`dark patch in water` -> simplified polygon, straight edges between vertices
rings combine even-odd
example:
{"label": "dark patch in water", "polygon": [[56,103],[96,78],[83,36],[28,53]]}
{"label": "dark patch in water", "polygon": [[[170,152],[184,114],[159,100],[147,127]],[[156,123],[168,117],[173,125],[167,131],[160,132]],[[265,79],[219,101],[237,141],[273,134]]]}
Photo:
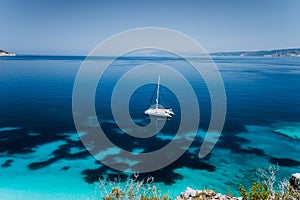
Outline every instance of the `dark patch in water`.
{"label": "dark patch in water", "polygon": [[242,149],[241,148],[240,153],[249,154],[253,154],[259,156],[266,156],[265,152],[261,149],[257,148],[249,148],[247,149]]}
{"label": "dark patch in water", "polygon": [[84,175],[84,179],[86,183],[91,184],[95,183],[93,182],[97,182],[100,180],[98,179],[103,179],[103,173],[104,175],[106,171],[102,169],[102,167],[95,169],[87,169],[81,172],[83,173],[80,174]]}
{"label": "dark patch in water", "polygon": [[223,127],[222,133],[227,135],[230,134],[234,134],[234,135],[242,132],[246,132],[247,130],[244,125],[239,123],[240,122],[234,122],[236,121],[227,117],[225,123]]}
{"label": "dark patch in water", "polygon": [[55,158],[51,158],[45,161],[37,162],[32,163],[28,165],[29,169],[34,170],[35,170],[46,167],[52,164],[56,161],[58,160],[54,157]]}
{"label": "dark patch in water", "polygon": [[[154,136],[147,138],[138,138],[131,136],[127,134],[121,134],[118,132],[119,128],[117,124],[110,122],[102,122],[101,125],[102,128],[105,133],[110,133],[106,135],[112,143],[113,143],[117,146],[123,149],[131,152],[135,149],[140,149],[138,148],[144,149],[143,153],[152,152],[162,148],[169,143],[169,141],[165,141],[155,136]],[[164,130],[160,131],[163,132],[167,132]],[[150,130],[146,130],[150,132],[152,131]],[[173,132],[176,133],[176,130]],[[99,145],[103,145],[101,144],[99,143]]]}
{"label": "dark patch in water", "polygon": [[[59,146],[59,149],[53,151],[52,154],[55,156],[45,161],[37,162],[32,163],[28,165],[29,169],[34,170],[35,170],[46,167],[54,163],[59,160],[73,160],[85,158],[89,156],[90,156],[89,152],[83,147],[80,141],[74,141],[67,139],[66,140],[67,144],[62,144],[64,145]],[[82,151],[72,154],[70,152],[70,148],[72,148],[73,147],[83,149]]]}
{"label": "dark patch in water", "polygon": [[[104,166],[102,166],[96,169],[88,169],[83,171],[82,174],[84,175],[84,179],[86,183],[92,184],[99,181],[99,177],[100,179],[104,179],[107,181],[118,181],[123,182],[127,181],[127,180],[129,176],[126,174],[113,169],[108,168]],[[150,177],[155,177],[155,182],[159,182],[163,183],[167,185],[171,185],[175,183],[177,179],[178,180],[182,180],[183,176],[177,173],[174,173],[170,168],[169,170],[168,167],[163,169],[148,173],[142,173],[138,175],[138,179],[139,181],[144,180],[144,181],[148,179]],[[133,174],[131,178],[135,178],[133,176]]]}
{"label": "dark patch in water", "polygon": [[246,149],[242,148],[242,144],[248,143],[250,141],[248,140],[240,137],[234,134],[226,134],[228,135],[221,136],[217,144],[217,146],[221,148],[228,149],[233,153],[240,154],[251,154],[259,156],[266,156],[266,154],[264,150],[262,149],[249,147]]}
{"label": "dark patch in water", "polygon": [[10,167],[13,162],[13,160],[11,159],[9,159],[5,161],[1,166],[2,168],[6,167]]}
{"label": "dark patch in water", "polygon": [[227,135],[222,135],[219,140],[217,144],[218,147],[231,150],[234,153],[239,153],[239,152],[241,149],[241,144],[243,144],[249,142],[249,140],[239,137],[233,134],[225,134]]}
{"label": "dark patch in water", "polygon": [[[181,174],[174,172],[176,169],[185,167],[191,169],[206,170],[210,172],[215,172],[216,167],[207,163],[209,158],[209,155],[207,158],[200,160],[198,157],[191,153],[186,153],[176,161],[170,165],[164,168],[152,172],[144,173],[140,173],[138,179],[141,180],[147,180],[148,177],[154,177],[156,182],[162,183],[166,185],[170,185],[175,184],[177,180],[181,180],[184,178]],[[108,176],[108,179],[112,180],[119,176],[123,178],[128,178],[123,173],[109,168],[105,166],[102,166],[96,169],[88,169],[83,171],[84,179],[87,183],[91,184],[98,181],[100,176],[102,178]],[[124,164],[124,169],[128,168],[128,165]],[[120,168],[120,162],[115,164]],[[110,173],[111,170],[114,172]],[[151,164],[151,161],[148,162]]]}
{"label": "dark patch in water", "polygon": [[173,170],[179,168],[188,167],[186,168],[194,169],[205,170],[210,172],[214,172],[216,168],[214,165],[208,164],[209,156],[207,156],[203,159],[200,160],[197,155],[195,156],[194,154],[190,153],[186,153],[182,156],[175,162],[171,165],[173,169]]}
{"label": "dark patch in water", "polygon": [[58,134],[46,134],[32,135],[27,133],[27,131],[20,129],[16,130],[6,131],[1,132],[0,139],[0,153],[2,153],[6,152],[9,154],[26,154],[35,152],[34,148],[38,146],[42,145],[56,141],[63,140],[64,140],[68,137],[66,135]]}
{"label": "dark patch in water", "polygon": [[286,158],[278,158],[272,157],[269,159],[270,163],[278,165],[277,164],[280,166],[295,167],[300,165],[300,162],[292,159]]}
{"label": "dark patch in water", "polygon": [[147,173],[139,174],[139,180],[146,180],[150,177],[154,177],[154,181],[157,182],[162,183],[166,185],[171,185],[177,182],[175,181],[177,180],[181,180],[184,178],[181,174],[177,173],[174,172],[173,169],[170,169],[167,167],[153,172]]}
{"label": "dark patch in water", "polygon": [[102,163],[98,160],[97,159],[94,163],[98,165],[102,165]]}
{"label": "dark patch in water", "polygon": [[[155,177],[156,181],[163,183],[167,185],[172,185],[178,180],[184,179],[181,175],[173,171],[177,170],[176,169],[185,167],[191,169],[205,170],[213,173],[216,169],[216,167],[208,162],[209,156],[204,159],[199,160],[197,153],[186,152],[176,161],[170,165],[160,170],[155,171],[150,173],[140,174],[140,177],[145,178],[150,176]],[[116,146],[124,148],[124,149],[132,152],[136,148],[141,148],[145,151],[142,152],[151,152],[164,146],[170,142],[155,136],[145,139],[138,139],[131,137],[126,134],[121,134],[117,131],[118,129],[117,125],[113,122],[109,121],[109,122],[106,121],[101,123],[101,125],[105,132],[110,133],[107,136]],[[83,171],[84,179],[87,183],[93,183],[98,181],[100,177],[105,177],[110,174],[109,170],[106,166],[101,166],[96,169],[88,169]],[[112,165],[115,157],[123,158],[125,156],[121,153],[117,155],[106,155],[104,160]],[[106,147],[99,141],[94,140],[99,143],[94,144],[96,148],[102,147],[93,151],[97,153],[104,151]],[[117,162],[113,164],[115,164],[118,169],[122,169],[121,171],[125,170],[129,168],[128,164],[124,163]],[[201,137],[199,134],[191,146],[191,148],[197,147],[198,149],[201,144]],[[138,171],[139,167],[139,163],[131,167],[132,171]],[[147,163],[142,163],[148,165],[156,165],[150,159]],[[91,128],[90,133],[91,139],[93,136],[93,132]],[[163,133],[172,136],[171,132],[163,132]],[[98,160],[94,164],[101,164]],[[118,171],[117,175],[121,175],[122,173]],[[83,138],[88,136],[87,133]],[[112,174],[115,176],[115,173],[110,173]],[[177,142],[180,144],[180,141]]]}
{"label": "dark patch in water", "polygon": [[61,170],[66,171],[70,169],[70,167],[69,166],[65,166],[61,168]]}

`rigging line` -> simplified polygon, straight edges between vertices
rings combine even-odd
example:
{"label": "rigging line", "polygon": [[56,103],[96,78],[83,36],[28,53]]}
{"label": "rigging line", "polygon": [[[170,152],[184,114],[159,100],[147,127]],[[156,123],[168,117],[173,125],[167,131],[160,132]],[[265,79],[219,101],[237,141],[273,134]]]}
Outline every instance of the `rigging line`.
{"label": "rigging line", "polygon": [[157,89],[158,85],[156,85],[154,90],[153,91],[152,95],[150,99],[149,105],[151,106],[152,105],[151,102],[153,101],[154,97],[156,94]]}
{"label": "rigging line", "polygon": [[158,80],[157,89],[156,102],[156,109],[158,108],[158,104],[159,98],[158,100],[159,96],[159,92],[160,80],[160,76],[158,76]]}

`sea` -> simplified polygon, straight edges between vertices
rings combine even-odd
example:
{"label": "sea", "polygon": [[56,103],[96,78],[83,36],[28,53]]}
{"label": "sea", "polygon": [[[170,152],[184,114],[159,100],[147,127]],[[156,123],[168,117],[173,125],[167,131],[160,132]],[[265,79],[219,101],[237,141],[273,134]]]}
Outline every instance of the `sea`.
{"label": "sea", "polygon": [[[199,75],[186,59],[169,56],[126,56],[114,59],[96,83],[96,89],[91,100],[95,115],[81,117],[86,127],[97,127],[115,145],[114,149],[99,148],[100,158],[95,157],[86,142],[80,139],[86,134],[83,130],[78,130],[74,120],[80,111],[74,109],[74,86],[78,78],[78,74],[86,58],[79,56],[48,56],[20,55],[13,57],[0,57],[0,200],[41,199],[45,200],[62,199],[68,200],[101,199],[100,183],[99,179],[119,185],[126,184],[134,172],[122,172],[113,167],[105,165],[102,161],[114,157],[116,166],[127,164],[120,153],[120,149],[137,154],[152,153],[171,143],[183,122],[183,107],[194,108],[192,104],[185,106],[180,103],[189,103],[193,96],[183,92],[184,102],[177,98],[178,94],[167,86],[166,81],[180,87],[180,81],[163,71],[157,70],[155,66],[169,66],[180,74],[190,84],[198,103],[199,110],[190,109],[189,113],[200,112],[199,120],[192,124],[197,127],[186,126],[181,132],[191,143],[174,161],[153,171],[138,174],[139,181],[150,177],[154,177],[154,182],[162,193],[168,193],[173,199],[188,187],[196,189],[212,189],[221,193],[239,196],[239,187],[242,183],[246,188],[259,179],[258,170],[278,166],[279,170],[276,175],[276,184],[300,171],[300,58],[292,57],[212,57],[225,89],[226,101],[220,102],[226,105],[226,115],[223,128],[212,150],[203,158],[199,158],[198,154],[212,118],[212,95],[203,76]],[[146,79],[148,72],[141,70],[134,73],[133,68],[138,66],[148,67],[151,72],[155,71],[153,82],[146,81],[130,93],[130,99],[120,96],[116,98],[118,106],[124,106],[129,115],[130,120],[140,127],[135,133],[137,135],[155,131],[151,137],[141,138],[126,134],[133,131],[131,126],[116,120],[115,112],[122,115],[123,109],[112,112],[113,91],[124,74],[131,72],[132,75],[123,82],[124,90],[136,81]],[[145,115],[144,111],[155,102],[157,87],[157,75],[161,75],[160,102],[163,106],[172,108],[175,114],[171,119],[163,120],[164,124],[153,129],[147,129],[147,125],[156,120]],[[111,59],[106,57],[90,58],[94,67]],[[208,58],[194,57],[193,62],[205,64]],[[145,160],[152,166],[160,166],[164,163]],[[93,92],[86,88],[86,93]],[[196,137],[188,137],[194,133]],[[97,145],[102,145],[101,140]]]}

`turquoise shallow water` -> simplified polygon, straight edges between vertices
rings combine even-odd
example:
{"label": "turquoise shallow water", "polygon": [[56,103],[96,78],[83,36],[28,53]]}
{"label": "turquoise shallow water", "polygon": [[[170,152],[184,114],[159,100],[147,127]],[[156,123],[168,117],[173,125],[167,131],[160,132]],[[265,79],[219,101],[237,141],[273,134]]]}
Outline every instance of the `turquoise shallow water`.
{"label": "turquoise shallow water", "polygon": [[[195,78],[190,71],[182,72],[192,84],[200,100],[201,118],[197,137],[192,145],[182,157],[172,164],[160,170],[147,174],[141,174],[140,177],[153,176],[163,192],[169,191],[174,198],[188,186],[196,188],[210,188],[223,193],[231,192],[238,195],[238,186],[242,183],[248,186],[257,179],[255,170],[260,167],[264,168],[272,164],[279,164],[278,180],[300,171],[300,140],[294,135],[299,135],[300,109],[300,78],[300,58],[246,58],[220,57],[214,59],[223,77],[228,103],[227,116],[224,129],[216,146],[210,154],[201,160],[197,156],[210,116],[210,100],[203,80]],[[1,58],[0,69],[0,189],[1,199],[99,199],[98,177],[113,179],[118,176],[125,180],[127,175],[105,167],[90,155],[82,145],[74,125],[72,114],[72,90],[76,74],[83,58],[79,57],[26,57]],[[133,140],[120,131],[111,117],[107,104],[111,100],[102,94],[109,94],[119,76],[134,65],[150,62],[145,58],[127,58],[117,61],[106,75],[101,89],[96,95],[96,108],[100,123],[109,133],[110,139],[127,150],[138,152],[155,150],[165,145],[173,138],[173,134],[177,129],[176,125],[181,118],[177,115],[168,121],[164,129],[156,136],[149,140]],[[130,109],[133,120],[140,125],[150,122],[140,111],[147,107],[155,85],[145,85],[134,94],[131,100]],[[186,64],[181,60],[159,58],[151,61],[174,66],[177,69]],[[176,111],[178,103],[167,88],[161,89],[167,101]],[[86,123],[92,127],[97,125],[97,119],[89,118]],[[102,153],[106,156],[118,151],[111,149]],[[191,130],[186,130],[185,137],[189,139]]]}

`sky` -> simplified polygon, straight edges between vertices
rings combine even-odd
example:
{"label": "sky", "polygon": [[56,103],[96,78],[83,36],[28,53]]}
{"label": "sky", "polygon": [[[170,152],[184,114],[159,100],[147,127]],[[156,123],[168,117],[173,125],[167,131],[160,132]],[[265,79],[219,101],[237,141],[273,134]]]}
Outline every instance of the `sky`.
{"label": "sky", "polygon": [[208,52],[225,51],[256,50],[265,50],[287,48],[300,48],[300,0],[294,0],[188,0],[184,1],[168,0],[110,0],[106,1],[98,0],[43,0],[0,0],[0,49],[19,54],[77,55],[87,55],[94,47],[107,38],[120,32],[135,28],[148,27],[159,27],[173,29],[191,37],[203,46]]}

